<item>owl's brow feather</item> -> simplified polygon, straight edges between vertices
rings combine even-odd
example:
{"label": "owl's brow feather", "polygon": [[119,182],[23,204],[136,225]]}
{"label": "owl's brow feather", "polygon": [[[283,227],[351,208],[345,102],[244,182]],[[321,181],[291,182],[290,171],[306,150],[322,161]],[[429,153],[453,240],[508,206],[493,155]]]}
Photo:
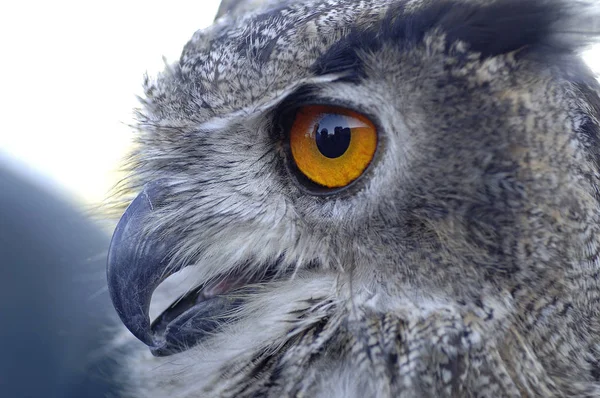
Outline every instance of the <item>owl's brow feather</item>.
{"label": "owl's brow feather", "polygon": [[350,33],[329,48],[312,66],[312,71],[317,75],[335,73],[343,75],[343,80],[354,82],[366,76],[364,61],[357,54],[361,51],[376,52],[381,50],[384,45],[391,44],[401,50],[408,50],[415,47],[422,42],[427,33],[436,32],[444,36],[446,43],[446,51],[450,51],[454,43],[461,42],[466,44],[470,51],[479,53],[483,59],[522,49],[532,52],[541,51],[555,55],[587,45],[598,39],[600,32],[600,24],[594,25],[595,20],[586,21],[586,16],[581,9],[586,3],[579,4],[580,8],[562,1],[538,1],[507,0],[486,4],[468,3],[451,0],[441,0],[422,9],[411,11],[406,11],[406,3],[402,2],[392,6],[387,12],[385,17],[374,26],[362,27],[356,26],[351,28]]}

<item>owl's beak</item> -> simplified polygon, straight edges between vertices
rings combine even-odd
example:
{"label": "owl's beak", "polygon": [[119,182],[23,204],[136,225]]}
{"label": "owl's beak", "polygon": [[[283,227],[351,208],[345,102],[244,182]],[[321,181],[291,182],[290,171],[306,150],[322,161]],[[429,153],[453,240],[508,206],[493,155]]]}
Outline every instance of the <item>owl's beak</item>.
{"label": "owl's beak", "polygon": [[152,295],[157,286],[170,275],[166,271],[169,260],[169,248],[172,247],[158,231],[151,234],[142,234],[143,228],[151,212],[155,209],[161,190],[160,182],[147,184],[129,206],[120,220],[113,235],[109,249],[107,271],[108,287],[113,304],[123,324],[130,330],[133,335],[150,347],[160,346],[161,342],[157,341],[151,332],[149,314],[149,308]]}
{"label": "owl's beak", "polygon": [[149,316],[149,309],[153,292],[170,275],[193,263],[193,258],[186,263],[171,264],[173,248],[181,237],[176,237],[159,228],[148,232],[147,224],[153,212],[158,210],[165,197],[166,189],[160,181],[148,183],[129,206],[118,223],[109,248],[107,271],[108,287],[113,304],[121,320],[133,335],[150,347],[151,352],[158,356],[170,355],[190,348],[207,336],[214,333],[219,327],[231,321],[233,310],[243,304],[239,298],[226,296],[227,291],[237,288],[243,288],[250,281],[234,273],[206,284],[178,299],[151,324]]}

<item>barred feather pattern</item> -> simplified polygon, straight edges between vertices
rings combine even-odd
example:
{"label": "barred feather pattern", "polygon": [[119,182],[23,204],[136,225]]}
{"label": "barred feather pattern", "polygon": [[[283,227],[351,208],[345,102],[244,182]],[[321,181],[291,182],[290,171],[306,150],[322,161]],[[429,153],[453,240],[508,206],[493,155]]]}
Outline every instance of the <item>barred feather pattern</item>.
{"label": "barred feather pattern", "polygon": [[[122,192],[136,192],[149,182],[160,180],[166,191],[139,234],[161,232],[160,237],[172,240],[172,258],[164,273],[187,267],[181,280],[164,282],[152,301],[157,313],[176,300],[182,279],[192,289],[226,275],[241,275],[256,283],[222,293],[242,303],[219,327],[182,352],[166,357],[152,357],[147,348],[123,330],[124,396],[184,398],[201,397],[600,397],[600,85],[578,53],[600,37],[600,13],[594,2],[550,0],[231,0],[223,2],[214,26],[196,33],[185,47],[180,60],[155,79],[147,78],[138,128],[137,145],[130,158],[130,177],[123,181]],[[284,116],[306,103],[344,106],[370,117],[378,129],[378,151],[364,174],[347,188],[333,194],[311,191],[292,174]],[[258,278],[274,270],[276,276],[268,280]]]}
{"label": "barred feather pattern", "polygon": [[[383,313],[377,311],[376,299],[371,297],[362,305],[348,306],[346,301],[334,301],[332,297],[312,298],[299,302],[299,309],[292,312],[299,317],[289,322],[285,335],[256,351],[254,347],[248,347],[248,352],[240,352],[232,361],[228,361],[214,373],[218,376],[204,386],[197,396],[234,397],[368,397],[454,397],[471,396],[500,397],[541,396],[547,397],[570,396],[594,396],[600,392],[596,383],[578,383],[557,385],[556,379],[550,376],[518,331],[501,312],[502,303],[490,301],[473,306],[440,300],[421,300],[417,304],[407,299],[396,311]],[[346,364],[342,370],[331,365],[337,362]]]}

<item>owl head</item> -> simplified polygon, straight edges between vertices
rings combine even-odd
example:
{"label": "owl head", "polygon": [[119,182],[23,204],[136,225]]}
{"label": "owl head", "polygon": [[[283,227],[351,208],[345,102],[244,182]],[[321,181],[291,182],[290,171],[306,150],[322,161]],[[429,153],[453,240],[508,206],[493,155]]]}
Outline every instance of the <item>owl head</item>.
{"label": "owl head", "polygon": [[[178,60],[154,80],[147,79],[127,188],[138,193],[118,223],[109,252],[108,277],[111,296],[122,322],[157,357],[134,356],[133,370],[146,397],[179,391],[181,396],[283,396],[288,395],[391,396],[483,394],[518,395],[600,394],[600,86],[578,54],[600,34],[600,11],[591,3],[551,0],[308,0],[300,1],[225,1],[213,26],[195,33]],[[186,268],[195,285],[150,322],[149,307],[153,292],[167,277]]]}

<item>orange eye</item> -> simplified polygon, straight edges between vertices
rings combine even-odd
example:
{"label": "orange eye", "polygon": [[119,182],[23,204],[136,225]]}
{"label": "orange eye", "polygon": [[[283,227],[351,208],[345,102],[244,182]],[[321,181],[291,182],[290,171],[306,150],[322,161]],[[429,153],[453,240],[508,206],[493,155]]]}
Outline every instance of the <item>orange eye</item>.
{"label": "orange eye", "polygon": [[377,133],[373,124],[364,116],[347,109],[331,106],[324,106],[313,105],[300,108],[297,113],[290,134],[290,145],[293,158],[298,168],[304,175],[317,184],[330,188],[344,187],[359,177],[370,163],[374,156],[377,144]]}

